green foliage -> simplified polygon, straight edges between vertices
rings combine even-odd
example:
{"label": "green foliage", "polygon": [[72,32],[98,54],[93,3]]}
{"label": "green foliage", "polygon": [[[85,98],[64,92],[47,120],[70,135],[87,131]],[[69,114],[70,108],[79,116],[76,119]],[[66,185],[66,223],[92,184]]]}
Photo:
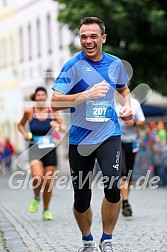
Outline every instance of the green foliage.
{"label": "green foliage", "polygon": [[[147,83],[152,89],[156,90],[162,94],[167,96],[167,52],[166,48],[167,34],[167,5],[165,0],[145,0],[141,1],[137,0],[122,0],[118,1],[112,0],[89,0],[82,1],[74,0],[70,1],[66,0],[56,0],[60,5],[60,10],[58,16],[58,20],[68,25],[69,29],[73,31],[76,35],[78,32],[78,26],[81,19],[86,16],[96,16],[103,20],[106,26],[107,40],[103,50],[109,52],[127,61],[132,65],[134,73],[131,82],[131,88],[133,88],[142,82]],[[71,46],[73,53],[76,49],[73,43]]]}

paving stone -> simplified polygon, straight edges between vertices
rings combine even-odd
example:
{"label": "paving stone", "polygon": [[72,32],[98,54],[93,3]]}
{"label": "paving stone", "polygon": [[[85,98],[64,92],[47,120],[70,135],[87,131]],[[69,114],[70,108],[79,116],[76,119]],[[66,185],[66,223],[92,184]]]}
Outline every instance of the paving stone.
{"label": "paving stone", "polygon": [[[4,175],[0,177],[0,229],[3,233],[3,237],[6,241],[6,250],[4,250],[0,242],[0,252],[77,252],[80,246],[82,246],[81,235],[75,221],[72,210],[73,202],[73,191],[71,187],[68,188],[58,189],[55,183],[50,207],[53,213],[54,221],[43,221],[42,214],[43,208],[41,199],[38,212],[33,215],[27,211],[28,206],[32,199],[33,195],[32,190],[28,187],[15,190],[10,188],[8,184],[9,177]],[[166,196],[167,188],[148,189],[136,189],[135,186],[130,195],[130,200],[133,210],[133,218],[125,218],[120,214],[113,236],[113,242],[116,252],[167,252],[167,246],[166,240],[167,234],[167,200]],[[96,185],[93,189],[92,205],[93,211],[93,219],[92,232],[98,244],[102,232],[101,223],[100,209],[103,196],[103,190]],[[17,181],[20,177],[15,178],[15,185]],[[24,175],[21,179],[25,179]]]}

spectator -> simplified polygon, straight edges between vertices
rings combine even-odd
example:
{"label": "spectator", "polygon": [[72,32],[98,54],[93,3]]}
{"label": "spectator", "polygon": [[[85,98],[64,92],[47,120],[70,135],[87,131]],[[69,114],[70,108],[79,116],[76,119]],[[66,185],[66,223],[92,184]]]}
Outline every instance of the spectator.
{"label": "spectator", "polygon": [[8,139],[10,138],[6,138],[5,143],[6,145],[9,149],[12,155],[16,154],[15,153],[14,147],[13,146],[10,140]]}
{"label": "spectator", "polygon": [[165,162],[166,148],[166,144],[164,143],[159,135],[157,135],[155,141],[155,143],[153,145],[153,154],[154,172],[155,176],[159,176],[160,180],[159,185],[162,186],[166,186],[167,184],[167,180],[166,167]]}
{"label": "spectator", "polygon": [[2,156],[4,144],[2,140],[0,138],[0,174],[2,171]]}
{"label": "spectator", "polygon": [[157,124],[157,128],[158,128],[157,134],[161,139],[163,143],[166,143],[167,139],[167,134],[163,121],[159,121]]}
{"label": "spectator", "polygon": [[12,172],[12,155],[11,151],[6,143],[6,141],[3,148],[2,157],[2,168],[5,174],[11,174]]}

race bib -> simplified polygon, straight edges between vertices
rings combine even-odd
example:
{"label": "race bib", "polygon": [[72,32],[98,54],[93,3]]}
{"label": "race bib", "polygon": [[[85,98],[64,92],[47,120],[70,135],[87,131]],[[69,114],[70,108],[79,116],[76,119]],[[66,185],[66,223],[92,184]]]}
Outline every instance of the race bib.
{"label": "race bib", "polygon": [[90,100],[86,102],[86,119],[87,121],[98,122],[104,122],[109,121],[112,117],[113,113],[113,109],[111,105],[112,104],[107,101],[92,101]]}
{"label": "race bib", "polygon": [[45,136],[37,137],[36,138],[36,139],[38,146],[39,149],[50,148],[54,148],[55,146],[55,144],[52,137],[48,135]]}

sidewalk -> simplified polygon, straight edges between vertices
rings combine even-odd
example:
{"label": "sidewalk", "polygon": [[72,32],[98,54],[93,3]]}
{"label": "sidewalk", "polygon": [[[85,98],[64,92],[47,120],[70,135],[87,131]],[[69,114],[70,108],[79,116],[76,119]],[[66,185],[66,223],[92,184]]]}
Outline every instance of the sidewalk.
{"label": "sidewalk", "polygon": [[[32,191],[25,183],[26,179],[25,176],[16,176],[14,180],[4,175],[0,175],[0,252],[77,252],[79,247],[82,245],[81,240],[81,236],[72,213],[73,192],[71,186],[67,190],[67,186],[63,189],[58,189],[56,182],[54,187],[51,205],[54,217],[54,221],[44,221],[42,218],[42,201],[38,213],[32,214],[26,210],[32,198]],[[143,190],[132,189],[131,194],[130,201],[133,207],[134,216],[130,219],[124,218],[121,213],[113,236],[113,241],[116,252],[166,252],[167,250],[167,197],[166,199],[167,189],[163,188],[159,188],[155,190],[147,189]],[[98,243],[101,233],[101,228],[100,207],[103,195],[102,189],[98,189],[96,185],[93,189],[93,196],[92,203],[94,211],[92,231]],[[9,180],[15,187],[22,183],[22,189],[10,189],[9,184]]]}

